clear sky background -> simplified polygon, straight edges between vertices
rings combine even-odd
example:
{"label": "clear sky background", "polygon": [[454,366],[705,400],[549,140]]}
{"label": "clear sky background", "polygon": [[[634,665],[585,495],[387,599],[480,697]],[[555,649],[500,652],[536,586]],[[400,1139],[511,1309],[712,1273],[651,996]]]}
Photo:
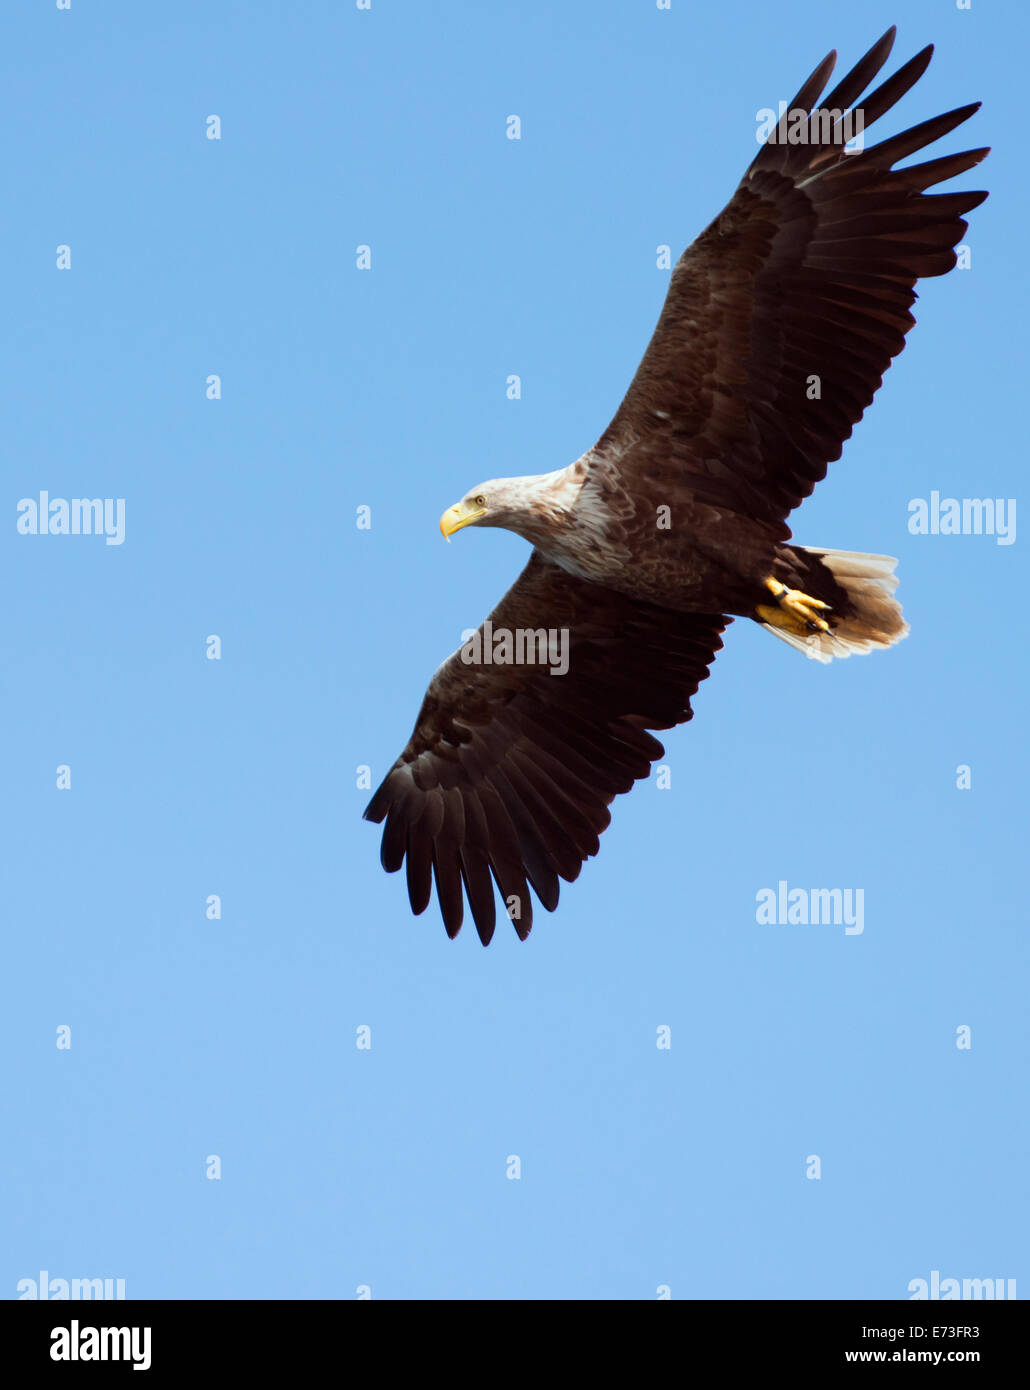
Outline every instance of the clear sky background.
{"label": "clear sky background", "polygon": [[[1030,1279],[1027,1263],[1027,539],[908,534],[912,498],[1026,497],[1026,98],[1013,60],[1030,38],[1024,3],[870,0],[858,7],[610,0],[309,3],[19,3],[2,17],[4,332],[0,572],[3,584],[4,1126],[0,1290],[28,1277],[123,1277],[130,1297],[266,1297],[599,1298],[906,1298],[909,1280],[940,1276]],[[991,143],[993,156],[957,186],[994,190],[971,220],[971,268],[924,284],[907,348],[832,474],[793,521],[799,542],[896,554],[911,637],[894,651],[818,667],[746,621],[733,624],[688,726],[665,737],[672,787],[643,782],[617,804],[600,852],[523,945],[505,923],[485,951],[469,925],[448,943],[436,907],[412,920],[402,877],[384,876],[359,768],[378,782],[406,741],[430,675],[507,588],[528,555],[517,536],[472,530],[444,545],[436,518],[480,479],[562,467],[594,442],[618,404],[651,332],[667,285],[655,248],[683,249],[725,203],[755,151],[756,111],[788,98],[830,47],[850,66],[893,21],[901,27],[890,70],[934,40],[935,62],[876,137],[980,97],[985,109],[931,154]],[[39,495],[125,498],[125,541],[17,534],[17,503]],[[864,890],[864,930],[758,924],[755,894],[779,883]]]}

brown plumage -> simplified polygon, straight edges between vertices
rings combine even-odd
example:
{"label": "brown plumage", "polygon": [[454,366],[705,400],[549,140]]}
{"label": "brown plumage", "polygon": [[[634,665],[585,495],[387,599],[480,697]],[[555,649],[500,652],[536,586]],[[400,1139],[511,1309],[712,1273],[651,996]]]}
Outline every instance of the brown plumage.
{"label": "brown plumage", "polygon": [[[648,773],[663,746],[647,732],[683,723],[733,614],[751,617],[819,661],[891,645],[907,632],[893,594],[893,560],[792,545],[786,519],[837,459],[911,327],[915,280],[951,270],[968,212],[988,196],[982,192],[928,194],[925,190],[978,164],[988,150],[965,151],[896,171],[891,166],[950,132],[978,108],[966,105],[856,154],[842,151],[850,130],[820,113],[860,107],[865,131],[903,96],[927,68],[930,46],[863,98],[893,47],[892,28],[815,109],[804,143],[790,143],[791,112],[812,110],[835,65],[833,53],[812,74],[752,163],[727,207],[679,259],[659,322],[623,403],[597,444],[577,462],[552,474],[482,483],[441,519],[446,536],[467,525],[503,526],[525,536],[536,547],[527,566],[480,632],[481,644],[455,652],[433,677],[410,741],[364,813],[384,826],[381,862],[391,873],[406,863],[410,906],[421,913],[436,888],[448,935],[458,933],[466,897],[484,945],[495,931],[495,881],[520,938],[529,933],[533,907],[527,885],[553,911],[561,879],[574,880],[608,822],[610,801]],[[566,674],[541,661],[490,660],[492,635],[543,629],[567,633]]]}

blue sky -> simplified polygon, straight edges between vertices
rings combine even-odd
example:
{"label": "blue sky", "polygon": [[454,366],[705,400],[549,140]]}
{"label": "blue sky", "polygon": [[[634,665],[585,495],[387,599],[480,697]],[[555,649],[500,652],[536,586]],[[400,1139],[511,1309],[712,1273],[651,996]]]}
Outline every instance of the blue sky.
{"label": "blue sky", "polygon": [[[0,1287],[12,1298],[23,1277],[123,1277],[130,1297],[451,1297],[902,1298],[917,1277],[1030,1278],[1027,1268],[1026,543],[908,533],[909,502],[931,495],[1023,500],[1026,278],[1025,103],[1010,59],[1030,38],[1026,6],[872,1],[850,11],[808,0],[777,7],[593,0],[571,3],[255,3],[73,4],[18,4],[4,14],[5,439],[0,539],[4,591],[5,1162]],[[896,554],[911,637],[894,651],[819,668],[745,621],[734,624],[688,726],[666,736],[670,789],[643,782],[617,803],[601,851],[523,946],[506,927],[485,952],[469,926],[450,944],[435,908],[412,920],[401,877],[383,875],[358,768],[378,781],[405,743],[431,672],[501,596],[527,557],[524,541],[496,530],[440,540],[438,514],[482,478],[559,468],[594,443],[627,387],[665,295],[655,247],[682,249],[725,203],[754,152],[755,112],[789,97],[830,47],[850,66],[895,19],[901,25],[891,69],[934,40],[935,63],[882,128],[886,134],[978,97],[985,109],[932,153],[992,144],[993,156],[957,186],[993,190],[971,221],[971,268],[922,285],[915,331],[843,458],[793,522],[799,542]],[[863,890],[864,931],[757,923],[755,895],[779,884]],[[125,539],[17,534],[18,500],[49,496],[125,498]]]}

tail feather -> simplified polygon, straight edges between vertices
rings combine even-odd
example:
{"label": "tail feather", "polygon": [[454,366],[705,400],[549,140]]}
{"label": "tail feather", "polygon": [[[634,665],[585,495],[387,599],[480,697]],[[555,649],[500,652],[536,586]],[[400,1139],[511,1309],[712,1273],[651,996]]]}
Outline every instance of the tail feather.
{"label": "tail feather", "polygon": [[[837,586],[845,591],[850,611],[830,619],[834,624],[832,631],[801,634],[763,623],[769,631],[810,658],[826,664],[833,659],[890,647],[909,633],[900,605],[892,596],[898,582],[894,571],[898,560],[888,556],[791,545],[790,551],[802,554],[813,572],[826,567]],[[807,591],[818,597],[820,586],[816,582]]]}

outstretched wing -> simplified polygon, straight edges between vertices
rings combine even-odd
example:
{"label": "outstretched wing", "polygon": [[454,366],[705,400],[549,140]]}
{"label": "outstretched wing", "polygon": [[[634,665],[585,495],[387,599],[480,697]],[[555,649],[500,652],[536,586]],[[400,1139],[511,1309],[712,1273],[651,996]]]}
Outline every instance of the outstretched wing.
{"label": "outstretched wing", "polygon": [[822,479],[881,384],[883,373],[905,344],[918,277],[944,274],[956,264],[954,248],[967,229],[961,215],[986,199],[984,191],[927,195],[924,190],[974,166],[989,152],[979,148],[893,171],[893,164],[947,134],[978,109],[979,102],[939,116],[859,153],[845,154],[842,147],[856,130],[837,117],[848,108],[861,113],[863,133],[912,87],[928,66],[933,46],[926,48],[868,96],[861,94],[883,66],[894,43],[893,27],[803,122],[790,113],[809,113],[833,71],[836,55],[831,52],[806,82],[753,162],[727,207],[685,252],[675,268],[660,320],[631,386],[610,427],[591,453],[599,474],[615,472],[631,495],[635,478],[666,489],[669,501],[684,495],[770,523],[786,537],[785,517]]}
{"label": "outstretched wing", "polygon": [[[381,854],[384,869],[394,873],[406,859],[409,899],[416,915],[428,906],[434,877],[447,935],[455,937],[463,921],[463,886],[482,942],[489,943],[495,927],[494,879],[523,940],[532,926],[532,907],[527,882],[549,911],[558,905],[559,879],[575,880],[585,859],[596,853],[613,798],[647,775],[664,748],[647,730],[669,728],[692,717],[689,701],[721,646],[720,634],[731,619],[720,615],[676,614],[575,578],[534,551],[526,568],[479,632],[479,649],[472,642],[451,656],[432,678],[411,739],[367,807],[364,818],[385,823]],[[537,634],[537,642],[522,649],[540,656],[540,629],[557,634],[547,654],[556,664],[510,664],[484,660],[498,649],[503,634]],[[551,674],[567,658],[565,674]]]}

